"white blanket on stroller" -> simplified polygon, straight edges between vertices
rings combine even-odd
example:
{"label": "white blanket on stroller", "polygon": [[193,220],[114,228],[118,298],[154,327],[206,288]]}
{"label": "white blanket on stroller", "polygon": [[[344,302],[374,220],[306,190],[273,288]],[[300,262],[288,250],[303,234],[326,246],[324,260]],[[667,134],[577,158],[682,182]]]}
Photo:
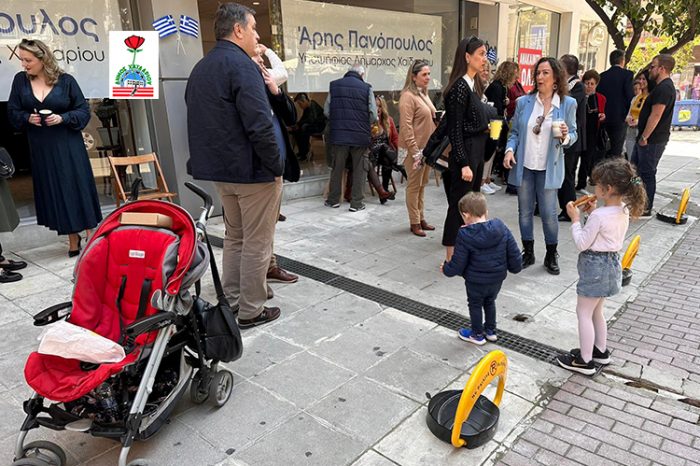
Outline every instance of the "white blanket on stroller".
{"label": "white blanket on stroller", "polygon": [[124,348],[111,340],[86,329],[62,320],[51,325],[38,337],[40,341],[38,353],[54,355],[69,359],[75,359],[86,362],[99,364],[104,363],[114,363],[119,362],[125,358]]}

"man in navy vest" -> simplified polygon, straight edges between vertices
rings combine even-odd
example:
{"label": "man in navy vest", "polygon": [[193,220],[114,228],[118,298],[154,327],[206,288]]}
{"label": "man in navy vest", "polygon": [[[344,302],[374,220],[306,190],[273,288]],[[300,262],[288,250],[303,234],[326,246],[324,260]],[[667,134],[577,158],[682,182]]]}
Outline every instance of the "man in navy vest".
{"label": "man in navy vest", "polygon": [[377,119],[377,109],[372,87],[363,80],[365,71],[362,65],[354,65],[342,78],[331,82],[328,96],[325,103],[324,111],[329,120],[330,130],[330,143],[332,158],[332,169],[329,194],[325,205],[337,209],[340,205],[341,186],[348,156],[352,159],[353,172],[352,185],[351,212],[364,210],[363,197],[363,190],[370,164],[368,157],[368,150],[371,138],[371,126]]}
{"label": "man in navy vest", "polygon": [[[235,3],[224,3],[217,9],[214,26],[217,44],[193,69],[188,80],[185,94],[190,158],[187,164],[188,171],[194,179],[214,181],[224,212],[225,232],[223,258],[223,285],[226,296],[239,307],[238,321],[241,328],[251,327],[273,321],[280,316],[280,308],[263,306],[268,298],[266,276],[271,259],[273,238],[281,199],[284,162],[280,147],[282,138],[278,122],[274,121],[265,83],[257,64],[250,58],[255,55],[258,37],[253,10]],[[272,98],[286,99],[283,95]]]}

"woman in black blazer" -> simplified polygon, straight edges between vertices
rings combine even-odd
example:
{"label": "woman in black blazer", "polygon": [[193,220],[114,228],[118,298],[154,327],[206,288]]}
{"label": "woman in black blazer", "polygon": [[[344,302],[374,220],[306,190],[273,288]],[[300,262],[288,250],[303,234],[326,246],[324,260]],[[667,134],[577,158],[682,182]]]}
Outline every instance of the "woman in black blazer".
{"label": "woman in black blazer", "polygon": [[448,198],[449,206],[444,226],[442,243],[446,248],[446,257],[449,262],[453,252],[457,233],[463,222],[458,207],[459,200],[469,192],[479,192],[483,170],[485,145],[488,135],[484,132],[486,127],[479,127],[482,123],[479,114],[480,99],[477,94],[484,91],[478,74],[483,68],[486,61],[486,49],[484,41],[476,37],[462,39],[456,51],[453,68],[448,83],[443,91],[446,112],[448,135],[451,146],[448,175],[450,180]]}

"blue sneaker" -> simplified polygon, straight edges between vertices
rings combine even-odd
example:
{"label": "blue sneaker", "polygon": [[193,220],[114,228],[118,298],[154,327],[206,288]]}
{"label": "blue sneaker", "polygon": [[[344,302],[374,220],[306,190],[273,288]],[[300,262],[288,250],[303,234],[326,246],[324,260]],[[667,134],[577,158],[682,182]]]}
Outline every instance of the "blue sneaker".
{"label": "blue sneaker", "polygon": [[497,339],[496,331],[494,330],[486,329],[485,332],[485,337],[487,341],[492,342],[496,342],[498,338]]}
{"label": "blue sneaker", "polygon": [[458,337],[463,340],[480,346],[485,344],[486,340],[483,335],[478,334],[474,334],[472,330],[464,328],[460,328],[458,332]]}

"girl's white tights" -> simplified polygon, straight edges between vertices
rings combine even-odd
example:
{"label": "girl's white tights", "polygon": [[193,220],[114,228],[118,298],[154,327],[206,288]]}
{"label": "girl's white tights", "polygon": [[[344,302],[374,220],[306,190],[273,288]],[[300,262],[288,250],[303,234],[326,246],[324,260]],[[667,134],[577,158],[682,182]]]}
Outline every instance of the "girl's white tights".
{"label": "girl's white tights", "polygon": [[607,340],[607,326],[603,312],[604,297],[590,297],[578,296],[576,313],[578,318],[578,325],[581,355],[585,363],[592,359],[593,348],[594,344],[602,352],[606,352]]}

